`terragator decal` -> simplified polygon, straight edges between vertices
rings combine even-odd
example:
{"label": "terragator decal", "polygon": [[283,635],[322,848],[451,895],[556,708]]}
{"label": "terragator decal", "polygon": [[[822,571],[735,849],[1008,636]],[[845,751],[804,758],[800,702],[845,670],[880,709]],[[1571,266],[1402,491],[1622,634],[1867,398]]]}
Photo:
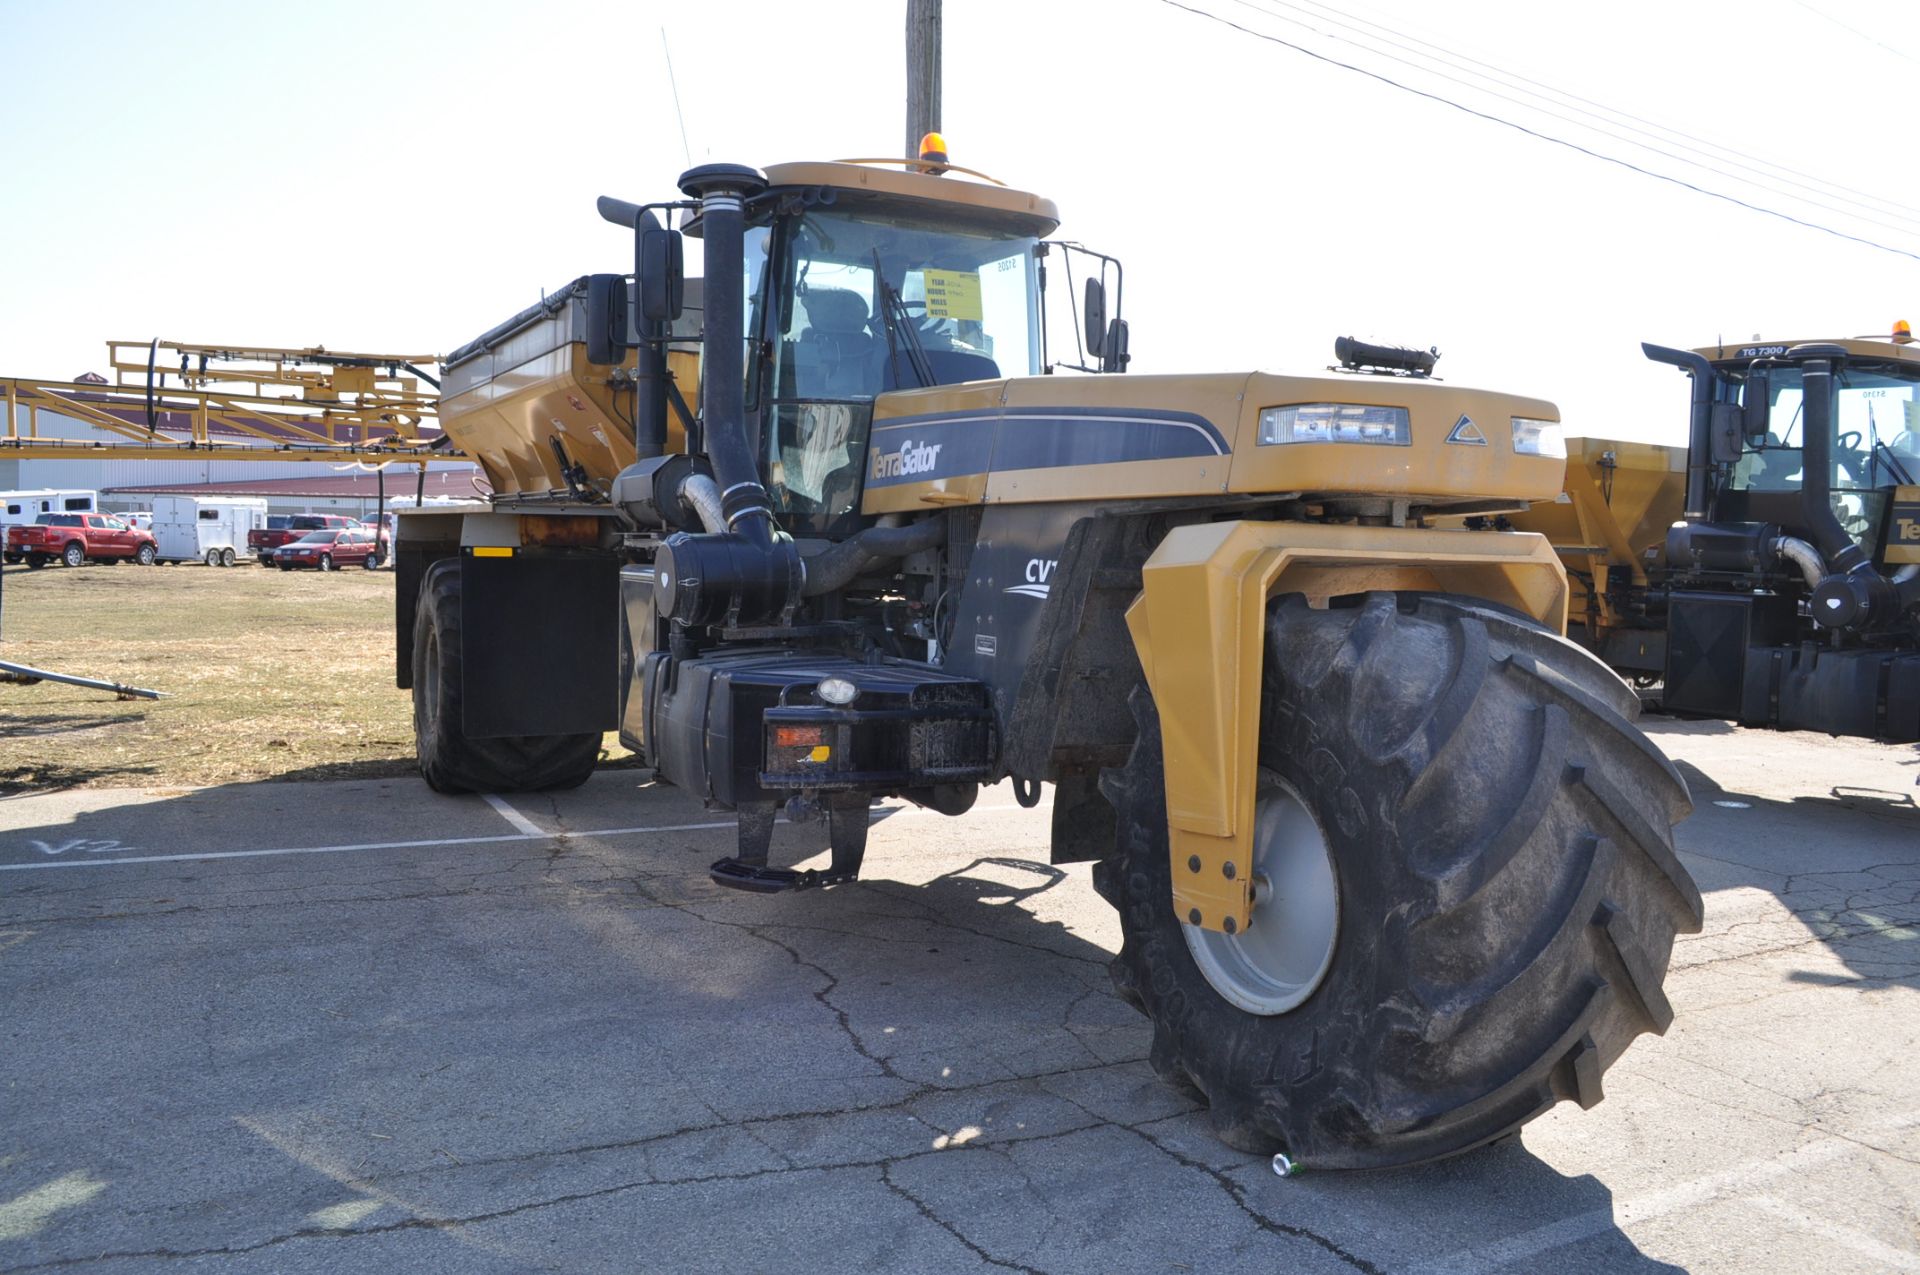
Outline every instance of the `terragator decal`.
{"label": "terragator decal", "polygon": [[938,459],[943,445],[938,443],[919,443],[909,439],[903,439],[896,450],[885,452],[875,450],[872,454],[871,478],[877,479],[934,478]]}

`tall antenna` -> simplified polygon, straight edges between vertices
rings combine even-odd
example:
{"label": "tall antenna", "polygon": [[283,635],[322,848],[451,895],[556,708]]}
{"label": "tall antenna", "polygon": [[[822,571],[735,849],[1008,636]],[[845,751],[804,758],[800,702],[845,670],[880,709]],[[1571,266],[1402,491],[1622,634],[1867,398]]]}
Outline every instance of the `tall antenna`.
{"label": "tall antenna", "polygon": [[683,153],[687,167],[692,168],[691,157],[684,117],[678,93],[666,29],[663,25],[660,30],[668,75],[683,144]]}

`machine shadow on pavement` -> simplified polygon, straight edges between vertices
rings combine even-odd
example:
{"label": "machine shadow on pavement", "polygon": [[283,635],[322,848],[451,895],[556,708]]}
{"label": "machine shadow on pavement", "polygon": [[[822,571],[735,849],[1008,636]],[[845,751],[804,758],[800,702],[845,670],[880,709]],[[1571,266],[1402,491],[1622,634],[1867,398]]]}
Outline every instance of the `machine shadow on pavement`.
{"label": "machine shadow on pavement", "polygon": [[[0,863],[384,842],[392,848],[0,873],[0,995],[15,1022],[9,1076],[23,1100],[0,1147],[0,1212],[76,1172],[105,1188],[0,1239],[0,1270],[107,1254],[204,1253],[260,1245],[418,1243],[422,1226],[490,1270],[573,1248],[587,1265],[644,1243],[671,1266],[672,1233],[725,1237],[785,1174],[810,1199],[837,1172],[848,1193],[832,1209],[853,1232],[901,1230],[1043,1271],[1153,1269],[1266,1253],[1363,1269],[1527,1269],[1553,1251],[1613,1270],[1675,1270],[1647,1259],[1616,1226],[1603,1165],[1568,1176],[1512,1140],[1439,1164],[1398,1171],[1275,1178],[1268,1164],[1215,1142],[1195,1104],[1151,1076],[1148,1026],[1111,991],[1107,947],[1082,936],[1109,924],[1081,866],[1040,862],[1045,811],[1010,834],[900,811],[875,824],[868,880],[811,894],[751,895],[712,886],[703,868],[732,838],[681,795],[628,822],[679,826],[638,838],[512,836],[489,805],[396,780],[350,784],[239,783],[20,823],[35,802],[7,802]],[[546,827],[603,827],[627,779],[519,802]],[[1111,1235],[1048,1247],[1077,1194],[1096,1189],[1115,1203]],[[567,1203],[604,1195],[629,1202],[584,1222]],[[792,1252],[785,1265],[839,1265],[820,1252]],[[969,1202],[984,1188],[1007,1203],[976,1215]],[[784,829],[787,857],[818,829]]]}
{"label": "machine shadow on pavement", "polygon": [[[1899,985],[1920,990],[1920,804],[1913,792],[1866,786],[1832,785],[1824,795],[1805,795],[1783,800],[1723,787],[1698,767],[1684,761],[1677,764],[1695,799],[1694,821],[1714,820],[1765,831],[1752,837],[1715,836],[1720,855],[1705,856],[1681,845],[1708,900],[1721,891],[1746,887],[1769,891],[1854,977],[1847,978],[1809,971],[1796,972],[1793,980],[1873,988]],[[1720,856],[1739,845],[1739,859]]]}

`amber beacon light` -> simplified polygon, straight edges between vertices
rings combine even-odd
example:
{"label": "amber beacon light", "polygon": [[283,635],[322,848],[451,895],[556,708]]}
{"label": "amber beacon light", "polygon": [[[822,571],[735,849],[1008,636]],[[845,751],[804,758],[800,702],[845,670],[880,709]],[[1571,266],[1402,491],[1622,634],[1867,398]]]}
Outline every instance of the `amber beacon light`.
{"label": "amber beacon light", "polygon": [[921,138],[918,158],[923,161],[945,164],[950,162],[947,145],[943,135],[937,132],[928,132]]}

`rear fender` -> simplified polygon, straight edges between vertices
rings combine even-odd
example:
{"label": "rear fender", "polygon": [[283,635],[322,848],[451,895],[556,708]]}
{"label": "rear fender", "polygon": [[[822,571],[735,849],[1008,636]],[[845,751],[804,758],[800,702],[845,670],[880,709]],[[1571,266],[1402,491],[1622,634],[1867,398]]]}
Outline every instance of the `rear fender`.
{"label": "rear fender", "polygon": [[1170,532],[1144,564],[1142,592],[1127,611],[1127,623],[1160,718],[1176,914],[1209,929],[1231,932],[1249,924],[1251,908],[1251,842],[1267,603],[1280,594],[1303,593],[1311,605],[1324,605],[1327,598],[1372,591],[1433,591],[1478,598],[1525,613],[1556,632],[1565,633],[1568,580],[1549,541],[1536,534],[1242,521],[1183,526]]}

